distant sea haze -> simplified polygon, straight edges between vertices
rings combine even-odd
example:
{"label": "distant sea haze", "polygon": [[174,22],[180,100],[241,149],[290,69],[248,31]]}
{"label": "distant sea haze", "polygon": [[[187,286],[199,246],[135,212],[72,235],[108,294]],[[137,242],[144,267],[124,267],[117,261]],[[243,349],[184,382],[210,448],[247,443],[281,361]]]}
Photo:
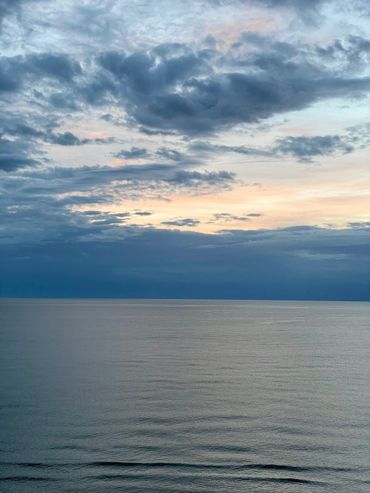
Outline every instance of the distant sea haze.
{"label": "distant sea haze", "polygon": [[64,300],[0,300],[0,492],[5,493],[109,493],[118,491],[128,493],[214,493],[218,492],[245,493],[369,493],[370,486],[370,303],[290,302]]}

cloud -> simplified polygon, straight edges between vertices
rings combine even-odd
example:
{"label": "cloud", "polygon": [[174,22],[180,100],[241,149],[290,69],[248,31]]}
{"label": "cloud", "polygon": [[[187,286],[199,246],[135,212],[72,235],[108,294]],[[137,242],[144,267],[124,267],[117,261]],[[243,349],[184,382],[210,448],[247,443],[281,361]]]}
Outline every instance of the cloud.
{"label": "cloud", "polygon": [[217,213],[213,215],[213,217],[210,222],[218,222],[222,223],[235,222],[244,222],[249,221],[253,218],[259,217],[262,215],[260,214],[254,213],[239,215],[237,215],[225,212],[221,212],[223,213]]}
{"label": "cloud", "polygon": [[77,136],[70,132],[65,132],[63,133],[54,135],[52,134],[48,136],[47,135],[47,140],[52,143],[65,146],[69,146],[82,145],[90,142],[90,140],[88,139],[79,139]]}
{"label": "cloud", "polygon": [[[77,212],[81,207],[100,204],[122,204],[124,199],[136,200],[141,199],[169,200],[173,195],[180,194],[195,195],[213,193],[230,188],[234,183],[234,174],[225,171],[215,172],[178,170],[177,165],[151,164],[114,167],[88,166],[76,168],[68,167],[27,168],[18,170],[17,174],[3,173],[0,188],[0,241],[15,243],[29,241],[46,241],[54,235],[62,237],[69,232],[80,235],[85,232],[87,235],[105,233],[96,223],[92,230],[86,217]],[[27,153],[22,154],[22,148],[17,148],[18,155],[12,148],[4,146],[3,157],[0,151],[0,162],[4,172],[36,164],[27,160]],[[130,214],[139,217],[151,216],[152,212],[138,209]],[[19,157],[17,161],[8,157],[11,151]],[[119,235],[121,230],[113,229],[109,233]]]}
{"label": "cloud", "polygon": [[327,63],[341,65],[352,71],[356,71],[357,67],[362,66],[370,61],[370,40],[359,36],[351,35],[344,39],[338,39],[327,46],[317,46],[316,51],[318,56]]}
{"label": "cloud", "polygon": [[112,74],[118,79],[127,81],[129,88],[135,93],[145,95],[152,93],[157,93],[164,89],[184,80],[189,76],[193,76],[203,64],[206,53],[195,53],[189,47],[179,44],[169,44],[167,45],[160,45],[148,52],[138,52],[127,55],[119,52],[108,52],[99,56],[98,61],[100,65]]}
{"label": "cloud", "polygon": [[270,6],[274,7],[287,6],[296,8],[301,9],[309,8],[313,8],[319,5],[327,2],[329,0],[311,0],[308,2],[305,0],[252,0],[256,3],[261,3]]}
{"label": "cloud", "polygon": [[74,78],[82,73],[80,64],[66,55],[57,53],[42,53],[38,54],[31,54],[23,56],[5,57],[0,57],[0,92],[7,92],[9,93],[19,91],[26,80],[36,80],[39,84],[42,79],[53,79],[61,83],[67,84],[71,83]]}
{"label": "cloud", "polygon": [[147,156],[148,154],[147,150],[144,148],[140,148],[135,146],[128,150],[123,149],[117,153],[116,152],[115,157],[127,159],[139,159]]}
{"label": "cloud", "polygon": [[151,216],[153,213],[150,211],[135,210],[134,213],[135,215],[143,217]]}
{"label": "cloud", "polygon": [[216,235],[208,235],[189,232],[133,228],[117,225],[119,218],[113,216],[90,223],[80,220],[68,225],[60,217],[57,230],[54,221],[50,223],[51,233],[57,235],[54,240],[50,235],[48,243],[28,242],[0,246],[1,271],[0,292],[1,296],[64,296],[188,298],[281,299],[369,300],[369,274],[370,270],[369,243],[369,228],[335,230],[306,227],[256,231],[232,231]]}
{"label": "cloud", "polygon": [[182,170],[176,172],[174,177],[170,179],[171,182],[186,185],[200,185],[204,183],[212,185],[226,185],[235,181],[235,174],[231,172],[227,171],[216,171],[218,172],[208,171],[203,172],[195,171],[186,171]]}
{"label": "cloud", "polygon": [[256,147],[243,145],[234,146],[222,144],[215,144],[210,142],[197,140],[192,140],[189,145],[189,151],[197,153],[199,155],[205,154],[209,154],[217,153],[215,154],[226,153],[234,153],[243,155],[248,156],[257,156],[272,157],[273,153],[271,149],[267,146],[263,148]]}
{"label": "cloud", "polygon": [[[128,124],[148,134],[172,135],[178,133],[190,136],[216,133],[239,124],[254,124],[278,114],[303,109],[317,102],[332,98],[351,98],[367,94],[370,88],[370,77],[364,75],[364,68],[368,65],[369,41],[357,36],[325,46],[296,45],[274,41],[253,33],[244,33],[226,55],[213,48],[192,49],[189,45],[176,43],[158,45],[148,50],[140,50],[129,53],[114,51],[99,54],[95,60],[79,60],[61,53],[42,53],[11,57],[1,57],[0,62],[0,93],[15,94],[37,82],[37,99],[44,104],[49,104],[50,111],[76,111],[87,106],[105,107],[116,103],[127,114]],[[178,149],[161,148],[160,152],[168,159],[181,161]],[[47,78],[53,81],[51,85],[46,85]]]}
{"label": "cloud", "polygon": [[0,0],[0,21],[1,23],[5,16],[10,15],[14,13],[18,13],[19,12],[22,5],[34,1],[38,1],[36,0]]}
{"label": "cloud", "polygon": [[82,138],[69,131],[61,132],[56,131],[59,125],[58,121],[52,116],[48,114],[35,115],[31,113],[21,112],[13,112],[9,111],[1,115],[0,120],[0,136],[7,137],[21,141],[25,146],[26,142],[29,150],[34,149],[42,143],[45,142],[56,145],[67,146],[80,146],[88,144],[109,144],[115,142],[115,139],[110,137],[106,138]]}
{"label": "cloud", "polygon": [[45,141],[55,144],[65,146],[79,146],[89,144],[108,144],[114,142],[114,138],[93,138],[95,139],[87,138],[80,138],[71,132],[67,131],[67,132],[52,134],[54,133],[46,133],[44,136]]}
{"label": "cloud", "polygon": [[115,141],[113,138],[96,138],[92,139],[84,138],[80,138],[71,132],[56,132],[55,128],[59,124],[47,115],[32,118],[33,115],[13,113],[9,111],[2,114],[0,118],[0,170],[8,172],[13,172],[19,169],[47,162],[47,158],[41,158],[44,152],[41,144],[45,142],[55,145],[66,146],[79,146],[89,144],[109,144]]}
{"label": "cloud", "polygon": [[[251,53],[247,51],[241,56],[232,50],[226,58],[213,50],[193,51],[184,45],[171,45],[159,46],[149,51],[138,52],[128,55],[118,52],[111,52],[101,55],[97,60],[106,73],[100,84],[123,106],[137,125],[162,131],[175,131],[190,135],[211,133],[243,123],[255,123],[280,113],[303,109],[316,102],[332,98],[349,98],[368,92],[370,88],[370,77],[358,75],[349,76],[346,72],[324,63],[319,53],[313,56],[311,47],[297,48],[287,43],[274,43],[257,36],[248,36],[248,43],[253,42],[256,50]],[[356,51],[365,49],[358,42]]]}
{"label": "cloud", "polygon": [[192,218],[183,218],[179,219],[176,219],[172,220],[164,221],[160,224],[167,226],[188,227],[194,227],[200,224],[200,221],[196,219]]}
{"label": "cloud", "polygon": [[11,61],[5,58],[0,58],[0,92],[13,92],[19,89],[21,82],[17,69],[15,64]]}
{"label": "cloud", "polygon": [[360,222],[351,222],[347,225],[351,228],[355,229],[359,229],[370,228],[370,221],[364,221]]}
{"label": "cloud", "polygon": [[301,136],[288,137],[279,139],[273,148],[272,152],[282,155],[291,155],[302,161],[311,161],[313,157],[330,155],[335,152],[340,151],[344,153],[351,153],[355,148],[350,144],[346,142],[338,135],[328,135],[326,136],[315,136],[311,137]]}
{"label": "cloud", "polygon": [[164,182],[174,186],[186,186],[191,187],[195,190],[203,185],[222,186],[235,182],[235,175],[227,171],[193,171],[179,170],[176,165],[170,165],[155,163],[149,163],[141,165],[107,166],[88,166],[69,168],[58,167],[24,172],[23,176],[29,180],[41,184],[42,188],[50,186],[50,191],[55,192],[60,191],[60,193],[75,190],[88,190],[97,186],[111,185],[113,182],[117,185],[121,182],[127,185],[130,180],[135,186],[139,186],[139,182]]}
{"label": "cloud", "polygon": [[166,147],[162,147],[157,151],[157,155],[158,155],[166,159],[173,161],[177,161],[179,162],[184,160],[184,158],[187,159],[189,158],[184,156],[179,150],[167,148]]}
{"label": "cloud", "polygon": [[64,54],[44,53],[39,54],[34,54],[30,55],[25,59],[23,67],[25,71],[27,71],[41,77],[51,77],[59,80],[69,82],[76,76],[81,74],[81,69],[80,64]]}
{"label": "cloud", "polygon": [[7,172],[10,172],[24,167],[36,165],[38,161],[31,155],[33,151],[28,143],[17,140],[16,141],[3,138],[0,138],[0,170]]}
{"label": "cloud", "polygon": [[245,156],[258,157],[280,158],[284,156],[292,156],[303,162],[312,162],[315,157],[326,156],[336,153],[347,154],[353,152],[357,148],[366,147],[369,143],[366,137],[366,126],[363,126],[351,129],[344,135],[303,136],[290,136],[278,139],[272,144],[261,147],[257,147],[241,145],[237,146],[214,144],[210,142],[195,140],[190,143],[188,151],[197,153],[199,159],[202,154],[210,154],[231,153],[240,154]]}
{"label": "cloud", "polygon": [[265,7],[271,7],[275,8],[286,7],[292,8],[300,10],[309,10],[317,8],[320,5],[326,3],[331,0],[273,0],[272,0],[208,0],[212,3],[217,5],[228,4],[226,5],[235,4],[253,4]]}

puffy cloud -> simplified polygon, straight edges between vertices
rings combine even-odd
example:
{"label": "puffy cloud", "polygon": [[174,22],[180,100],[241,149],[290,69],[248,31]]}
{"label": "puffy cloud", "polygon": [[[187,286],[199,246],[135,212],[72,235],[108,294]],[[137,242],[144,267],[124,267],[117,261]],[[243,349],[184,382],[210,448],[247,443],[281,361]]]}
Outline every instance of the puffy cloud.
{"label": "puffy cloud", "polygon": [[[110,77],[101,78],[101,86],[123,105],[130,116],[138,125],[163,131],[176,131],[190,135],[215,132],[242,123],[254,123],[277,114],[302,109],[316,102],[335,97],[347,98],[368,92],[370,88],[370,77],[355,75],[350,77],[336,66],[326,65],[318,53],[314,56],[311,48],[305,47],[299,49],[287,43],[271,43],[258,36],[248,36],[248,41],[253,42],[257,50],[242,56],[230,53],[227,58],[211,50],[192,51],[184,45],[171,45],[159,46],[147,52],[137,52],[130,55],[117,52],[110,52],[100,56],[98,62]],[[357,42],[356,51],[365,49]]]}
{"label": "puffy cloud", "polygon": [[[303,109],[314,103],[333,98],[349,98],[369,93],[370,79],[364,72],[368,61],[369,41],[359,37],[352,37],[345,42],[338,42],[326,47],[296,46],[288,43],[274,42],[256,34],[245,33],[226,55],[214,49],[201,49],[195,50],[184,44],[161,44],[149,50],[141,50],[130,53],[111,51],[97,55],[96,64],[82,63],[67,55],[55,53],[30,54],[26,56],[0,58],[0,92],[10,94],[21,90],[26,81],[37,81],[39,96],[44,104],[49,102],[51,111],[76,111],[87,105],[102,107],[114,103],[119,105],[129,118],[129,124],[138,126],[143,132],[170,135],[174,133],[189,135],[210,134],[242,124],[253,124],[278,114]],[[181,160],[175,152],[168,151],[167,158]],[[45,87],[45,79],[52,79],[52,87]]]}
{"label": "puffy cloud", "polygon": [[184,45],[175,44],[171,45],[161,45],[148,52],[138,52],[128,55],[117,52],[108,52],[100,56],[98,60],[101,66],[113,74],[116,79],[127,81],[130,88],[135,94],[140,94],[145,95],[153,93],[155,94],[169,87],[173,87],[177,82],[181,82],[189,76],[193,76],[203,64],[207,54],[202,52],[196,53]]}

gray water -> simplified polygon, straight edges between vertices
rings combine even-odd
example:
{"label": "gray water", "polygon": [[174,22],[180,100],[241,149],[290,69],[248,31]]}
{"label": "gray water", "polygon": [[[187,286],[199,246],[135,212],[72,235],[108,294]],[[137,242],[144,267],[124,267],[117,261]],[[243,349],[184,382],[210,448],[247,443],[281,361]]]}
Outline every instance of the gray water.
{"label": "gray water", "polygon": [[172,492],[357,493],[370,491],[370,303],[152,301],[30,301],[3,301],[0,305],[0,492],[126,492]]}

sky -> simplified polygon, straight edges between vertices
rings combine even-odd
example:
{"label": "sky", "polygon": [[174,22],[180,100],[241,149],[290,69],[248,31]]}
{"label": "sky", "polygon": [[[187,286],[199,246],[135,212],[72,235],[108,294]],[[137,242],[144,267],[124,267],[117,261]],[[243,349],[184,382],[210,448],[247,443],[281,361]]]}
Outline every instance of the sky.
{"label": "sky", "polygon": [[0,297],[105,297],[347,300],[370,300],[370,2],[364,0],[74,0],[0,0]]}

